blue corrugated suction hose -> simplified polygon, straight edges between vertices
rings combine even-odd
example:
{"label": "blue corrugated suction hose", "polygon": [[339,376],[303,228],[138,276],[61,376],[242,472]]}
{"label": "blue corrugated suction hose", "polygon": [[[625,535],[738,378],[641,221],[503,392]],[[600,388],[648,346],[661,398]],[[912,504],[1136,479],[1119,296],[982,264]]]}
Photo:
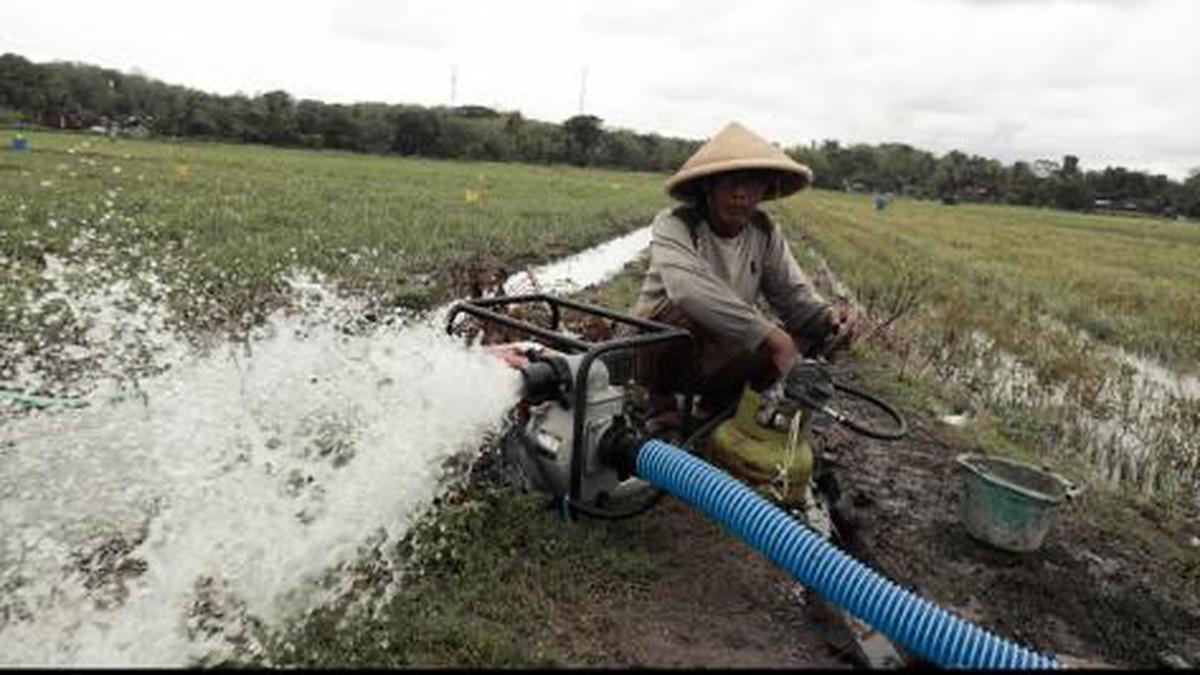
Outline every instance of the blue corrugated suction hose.
{"label": "blue corrugated suction hose", "polygon": [[854,559],[734,478],[682,449],[658,440],[650,440],[640,447],[636,459],[637,476],[678,497],[725,526],[821,596],[843,608],[925,660],[943,667],[1049,669],[1059,667],[1055,659],[1016,645],[951,614],[890,581]]}

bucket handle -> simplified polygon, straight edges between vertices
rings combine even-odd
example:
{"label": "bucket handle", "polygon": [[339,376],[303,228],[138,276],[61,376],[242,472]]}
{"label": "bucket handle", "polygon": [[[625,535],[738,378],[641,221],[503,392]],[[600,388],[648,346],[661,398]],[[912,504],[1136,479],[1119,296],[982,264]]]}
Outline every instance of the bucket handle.
{"label": "bucket handle", "polygon": [[[1058,477],[1065,485],[1065,490],[1064,497],[1069,501],[1073,501],[1079,497],[1084,491],[1084,486],[1075,483],[1060,476]],[[1052,468],[1048,465],[1042,465],[1042,469],[1049,473],[1053,473]]]}
{"label": "bucket handle", "polygon": [[1072,501],[1078,498],[1084,491],[1084,487],[1069,481],[1063,480],[1066,484],[1065,499]]}

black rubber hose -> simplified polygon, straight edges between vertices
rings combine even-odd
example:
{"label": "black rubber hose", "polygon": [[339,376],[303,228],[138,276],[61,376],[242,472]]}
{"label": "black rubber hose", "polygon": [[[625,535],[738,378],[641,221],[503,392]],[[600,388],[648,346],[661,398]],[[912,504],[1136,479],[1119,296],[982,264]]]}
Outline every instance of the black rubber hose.
{"label": "black rubber hose", "polygon": [[882,410],[896,422],[896,428],[891,430],[880,430],[869,427],[856,421],[852,417],[823,405],[816,406],[817,409],[832,417],[835,421],[862,435],[881,440],[898,440],[907,435],[908,431],[907,423],[903,416],[892,406],[883,400],[865,392],[835,382],[834,387],[844,393],[872,404]]}

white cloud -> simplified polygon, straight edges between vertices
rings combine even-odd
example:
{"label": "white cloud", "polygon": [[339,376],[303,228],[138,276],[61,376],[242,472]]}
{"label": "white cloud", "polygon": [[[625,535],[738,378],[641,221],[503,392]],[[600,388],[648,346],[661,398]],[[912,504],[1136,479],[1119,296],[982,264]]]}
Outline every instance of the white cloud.
{"label": "white cloud", "polygon": [[158,78],[220,93],[285,89],[297,96],[336,101],[374,100],[426,104],[449,104],[451,68],[457,70],[456,101],[518,109],[530,117],[559,121],[578,112],[583,69],[587,67],[586,110],[614,126],[701,139],[736,118],[784,145],[834,137],[844,143],[898,141],[941,153],[955,148],[1010,160],[1077,154],[1089,169],[1112,163],[1183,177],[1200,159],[1200,59],[1200,4],[1189,0],[855,0],[764,0],[736,3],[701,0],[489,0],[213,1],[200,5],[140,1],[96,2],[40,2],[37,10],[0,26],[0,48],[38,60],[73,59],[126,69],[137,65]]}

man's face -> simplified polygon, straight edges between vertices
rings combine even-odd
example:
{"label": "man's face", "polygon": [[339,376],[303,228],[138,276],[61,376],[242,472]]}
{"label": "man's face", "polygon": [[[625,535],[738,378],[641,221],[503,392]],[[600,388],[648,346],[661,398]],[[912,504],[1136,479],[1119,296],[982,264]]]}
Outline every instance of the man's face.
{"label": "man's face", "polygon": [[734,171],[720,174],[714,177],[709,184],[707,193],[708,207],[710,223],[719,234],[729,236],[737,235],[749,222],[751,216],[765,194],[767,187],[766,180],[762,173],[754,171]]}

